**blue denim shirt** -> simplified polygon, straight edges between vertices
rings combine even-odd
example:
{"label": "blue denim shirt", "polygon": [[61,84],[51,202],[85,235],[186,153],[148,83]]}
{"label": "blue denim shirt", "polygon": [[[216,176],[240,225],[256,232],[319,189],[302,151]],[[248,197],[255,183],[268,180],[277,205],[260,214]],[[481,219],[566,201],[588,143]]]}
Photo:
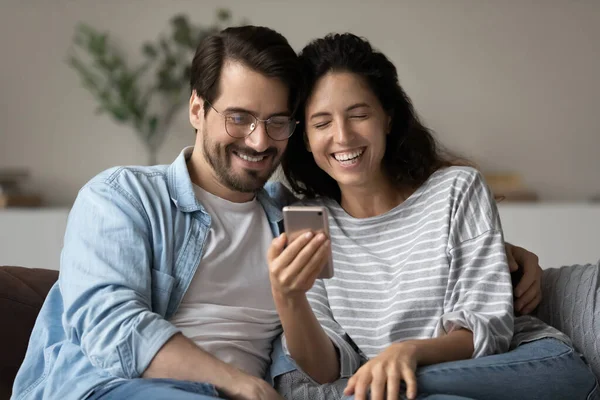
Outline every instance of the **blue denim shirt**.
{"label": "blue denim shirt", "polygon": [[[98,387],[141,376],[155,355],[168,339],[179,331],[168,321],[176,312],[200,262],[204,244],[211,224],[211,217],[196,199],[186,163],[192,148],[186,148],[171,166],[135,167],[120,167],[107,170],[94,178],[81,189],[69,215],[62,254],[59,280],[50,291],[34,327],[26,356],[14,384],[13,399],[59,398],[63,400],[84,398]],[[274,235],[279,235],[282,217],[281,207],[293,199],[290,192],[280,183],[270,183],[257,196],[266,213]],[[273,362],[267,380],[294,369],[294,363],[282,354],[280,346],[276,345],[273,352]]]}

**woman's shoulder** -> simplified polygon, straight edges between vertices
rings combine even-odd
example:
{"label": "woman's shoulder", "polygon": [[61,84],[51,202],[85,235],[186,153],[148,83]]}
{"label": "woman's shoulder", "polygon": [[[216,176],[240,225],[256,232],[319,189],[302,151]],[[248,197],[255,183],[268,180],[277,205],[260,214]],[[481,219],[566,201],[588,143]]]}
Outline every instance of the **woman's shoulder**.
{"label": "woman's shoulder", "polygon": [[441,168],[432,174],[432,177],[438,176],[447,178],[452,177],[464,178],[468,178],[472,179],[481,177],[481,172],[475,168],[467,166],[451,166],[447,167]]}
{"label": "woman's shoulder", "polygon": [[462,166],[450,166],[452,167],[441,168],[432,174],[419,190],[419,198],[423,201],[436,201],[445,198],[452,202],[460,202],[466,198],[472,197],[479,198],[483,195],[487,198],[489,190],[482,173],[475,168]]}
{"label": "woman's shoulder", "polygon": [[452,166],[448,167],[442,168],[433,173],[428,180],[428,185],[431,186],[436,185],[450,189],[451,188],[462,188],[477,185],[485,184],[485,180],[482,173],[475,168],[466,166]]}

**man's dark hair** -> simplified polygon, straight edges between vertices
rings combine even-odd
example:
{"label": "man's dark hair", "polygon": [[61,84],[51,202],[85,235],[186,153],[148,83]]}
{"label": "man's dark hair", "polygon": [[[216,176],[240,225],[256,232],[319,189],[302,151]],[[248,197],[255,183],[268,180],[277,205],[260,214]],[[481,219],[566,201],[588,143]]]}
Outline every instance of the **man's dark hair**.
{"label": "man's dark hair", "polygon": [[302,78],[297,59],[297,55],[288,42],[281,34],[269,28],[256,26],[241,26],[228,28],[207,37],[200,42],[196,50],[192,63],[190,84],[192,90],[205,100],[205,110],[210,110],[206,101],[212,103],[219,95],[219,81],[223,65],[227,61],[236,61],[268,77],[280,79],[290,89],[289,104],[290,112],[295,112],[300,95],[300,91],[303,87]]}
{"label": "man's dark hair", "polygon": [[341,193],[336,181],[318,167],[312,155],[306,148],[303,136],[306,132],[305,113],[306,102],[319,79],[330,72],[348,72],[356,74],[364,79],[386,112],[392,119],[391,129],[386,138],[386,149],[383,160],[385,171],[396,183],[410,187],[418,187],[428,179],[430,175],[438,169],[446,166],[469,164],[462,161],[453,162],[441,149],[430,132],[420,121],[409,98],[399,84],[396,68],[386,56],[373,48],[368,41],[350,33],[343,34],[331,34],[311,42],[300,52],[299,59],[304,75],[305,87],[304,91],[305,95],[301,101],[297,118],[300,122],[296,134],[291,137],[285,154],[282,160],[282,166],[287,179],[295,192],[310,197],[324,196],[340,201]]}

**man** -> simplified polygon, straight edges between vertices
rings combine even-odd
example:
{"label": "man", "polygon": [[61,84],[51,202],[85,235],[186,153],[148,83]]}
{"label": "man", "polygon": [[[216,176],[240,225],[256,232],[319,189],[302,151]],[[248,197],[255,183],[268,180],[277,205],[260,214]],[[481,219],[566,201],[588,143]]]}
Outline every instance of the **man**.
{"label": "man", "polygon": [[[285,357],[277,357],[269,368],[272,342],[282,332],[269,287],[266,253],[272,238],[279,234],[280,208],[291,199],[280,184],[264,185],[277,166],[296,124],[293,117],[302,81],[295,54],[284,37],[270,29],[252,26],[227,29],[202,41],[193,60],[189,120],[197,132],[194,148],[186,148],[171,166],[113,168],[97,176],[81,189],[69,217],[62,256],[59,282],[51,290],[36,323],[25,360],[14,384],[14,399],[60,398],[65,399],[141,399],[206,399],[220,396],[233,399],[276,399],[280,397],[263,377],[280,375],[295,368]],[[528,292],[535,302],[539,284],[533,284]]]}

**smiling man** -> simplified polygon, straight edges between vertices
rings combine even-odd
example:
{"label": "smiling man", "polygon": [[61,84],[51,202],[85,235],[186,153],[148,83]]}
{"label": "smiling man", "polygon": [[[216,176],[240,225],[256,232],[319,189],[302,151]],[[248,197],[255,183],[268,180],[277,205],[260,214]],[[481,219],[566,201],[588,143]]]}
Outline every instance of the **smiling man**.
{"label": "smiling man", "polygon": [[81,189],[69,217],[62,256],[59,282],[51,291],[34,328],[27,355],[16,379],[13,396],[20,399],[60,398],[65,399],[199,399],[223,397],[234,399],[277,399],[281,398],[264,378],[268,372],[272,342],[282,331],[272,298],[265,254],[273,237],[279,234],[281,185],[275,184],[262,189],[276,168],[297,123],[293,117],[302,80],[296,54],[283,36],[267,28],[248,26],[228,29],[207,38],[199,46],[192,63],[189,119],[196,132],[195,147],[185,149],[171,166],[113,168],[95,177]]}

